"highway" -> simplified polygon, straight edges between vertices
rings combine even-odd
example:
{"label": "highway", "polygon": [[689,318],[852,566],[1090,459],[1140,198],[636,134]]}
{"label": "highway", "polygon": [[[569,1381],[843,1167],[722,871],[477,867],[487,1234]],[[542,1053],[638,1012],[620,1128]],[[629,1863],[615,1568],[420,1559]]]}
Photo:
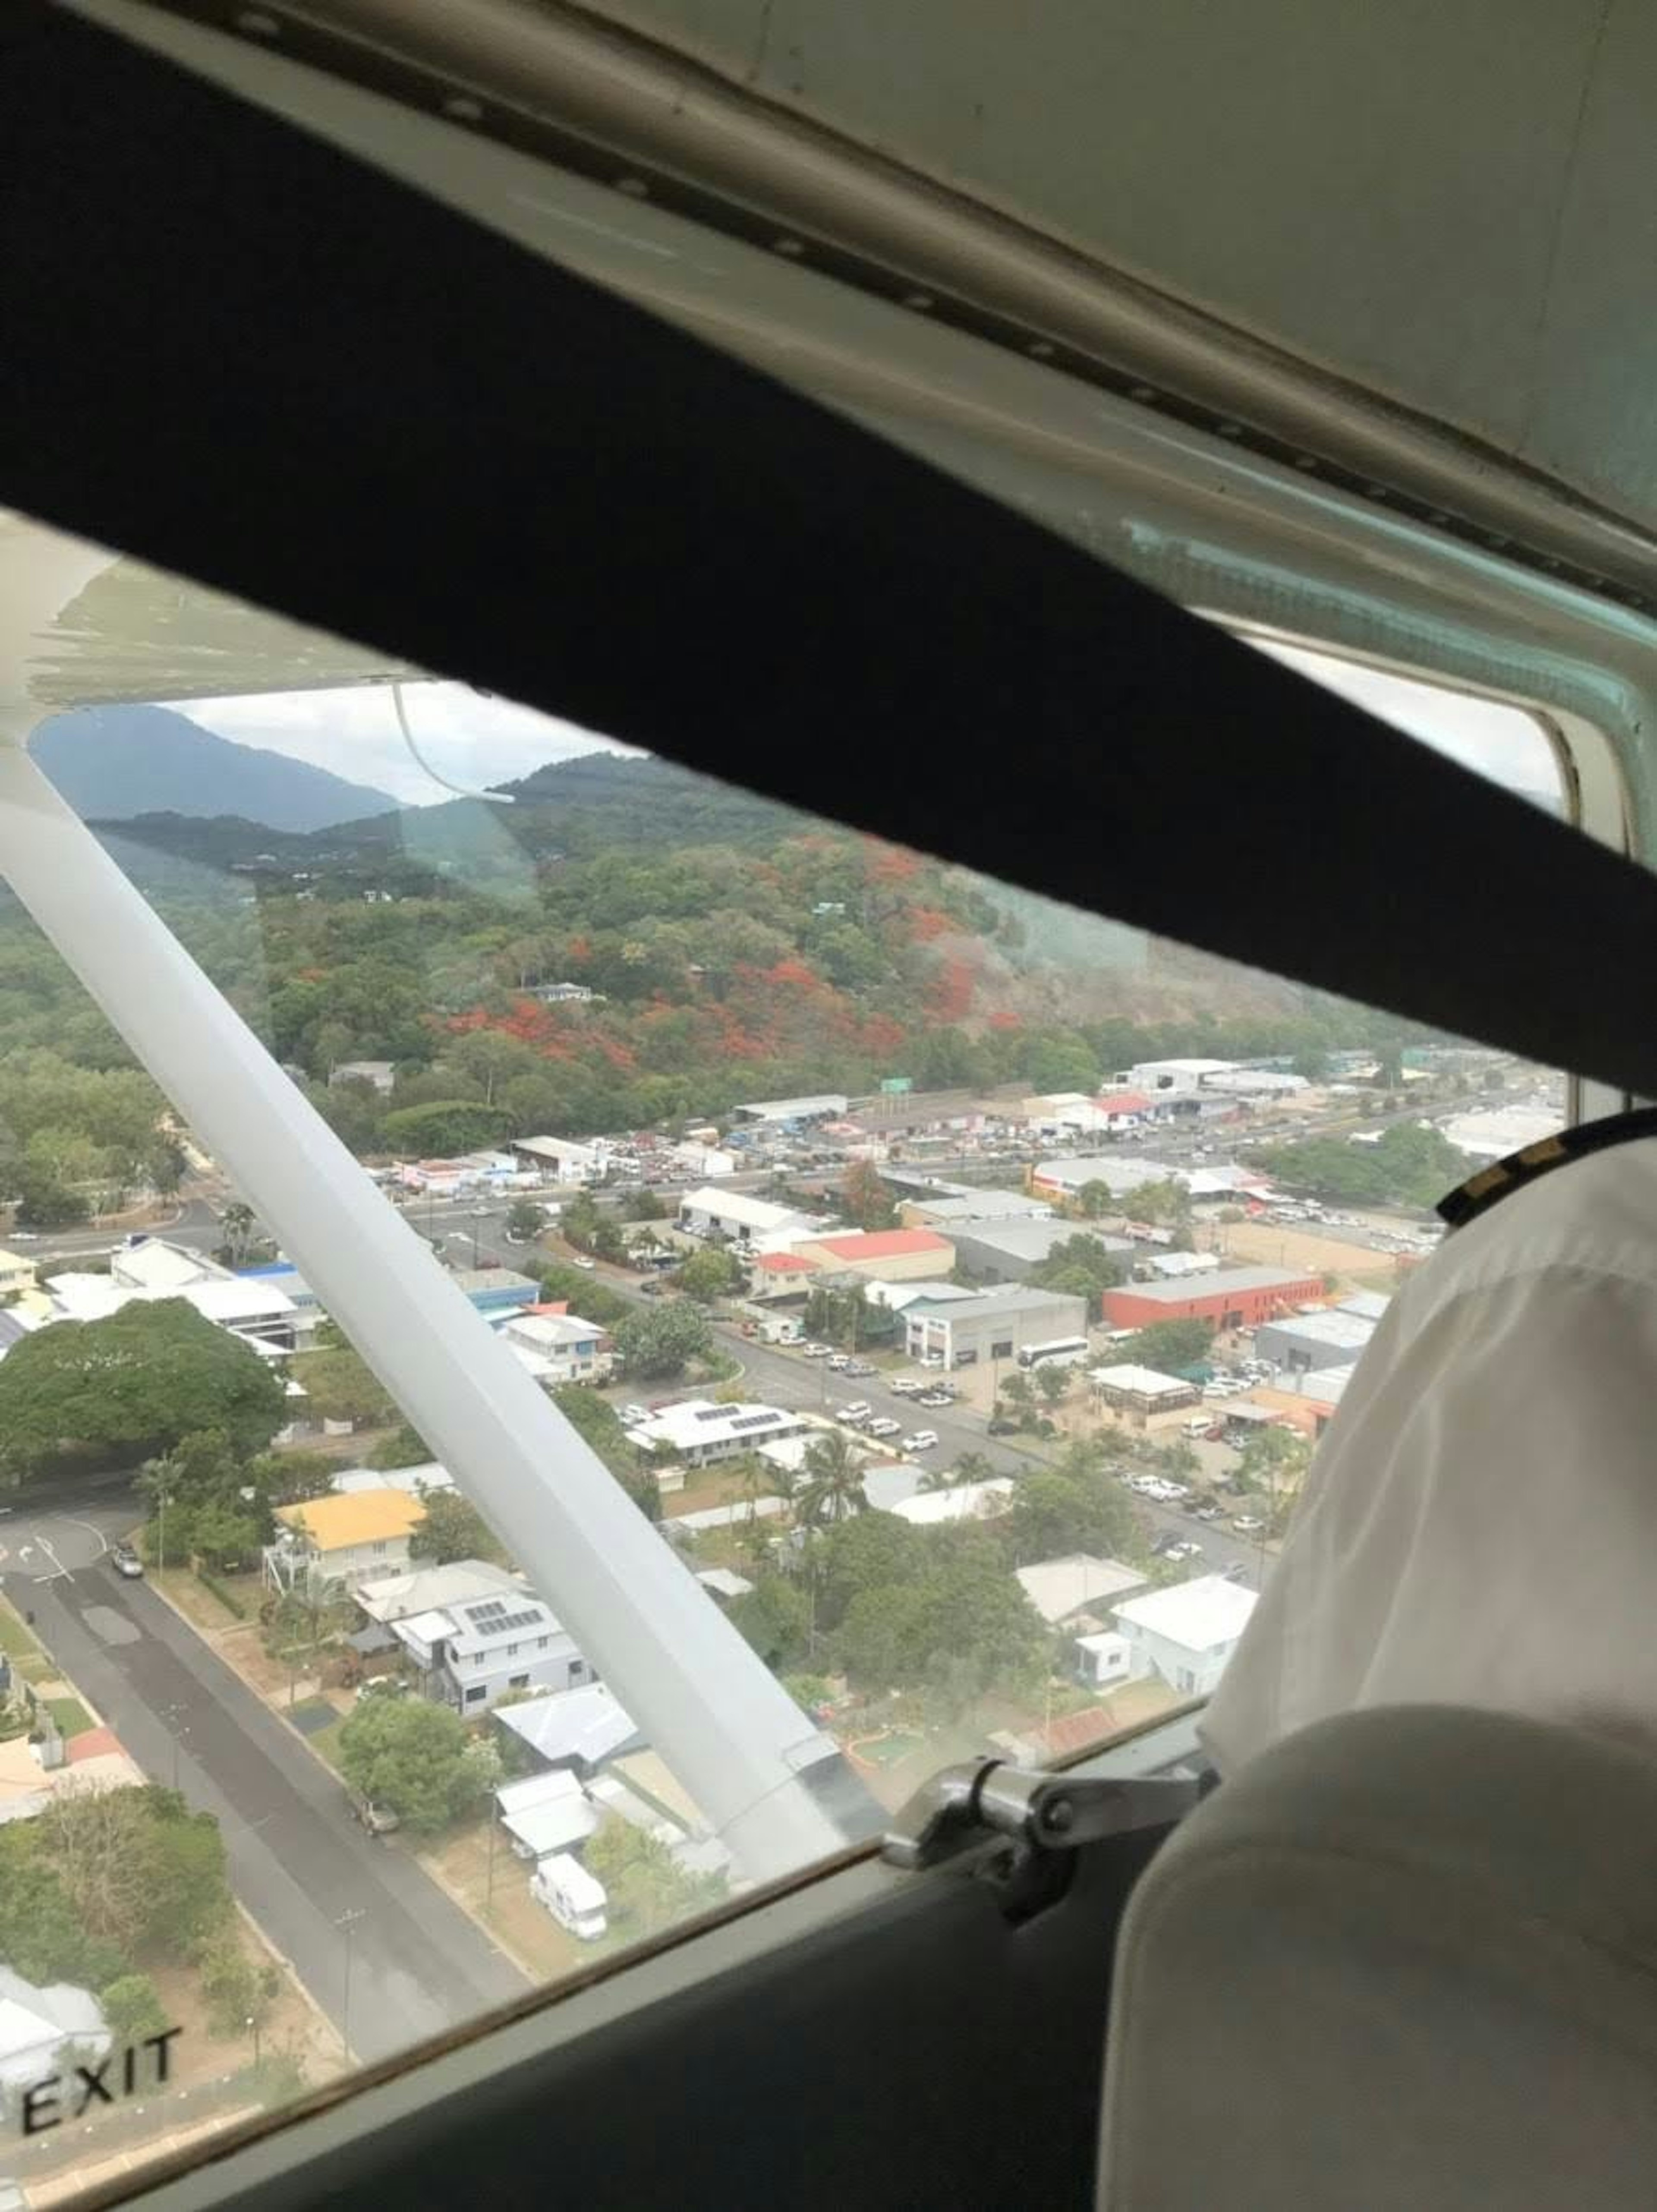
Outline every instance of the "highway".
{"label": "highway", "polygon": [[377,2060],[524,1993],[529,1985],[518,1969],[395,1841],[374,1842],[350,1816],[343,1784],[143,1582],[120,1579],[105,1559],[108,1539],[132,1526],[137,1510],[129,1494],[91,1487],[33,1510],[20,1504],[1,1522],[0,1575],[12,1602],[34,1615],[35,1630],[58,1665],[113,1729],[124,1747],[152,1779],[179,1787],[193,1808],[214,1813],[222,1825],[234,1892],[358,2057]]}

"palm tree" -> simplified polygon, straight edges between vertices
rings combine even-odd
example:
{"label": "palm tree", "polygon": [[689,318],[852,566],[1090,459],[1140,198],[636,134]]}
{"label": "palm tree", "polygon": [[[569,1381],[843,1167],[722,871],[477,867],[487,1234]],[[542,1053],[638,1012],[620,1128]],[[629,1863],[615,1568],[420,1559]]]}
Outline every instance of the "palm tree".
{"label": "palm tree", "polygon": [[860,1461],[844,1432],[830,1430],[812,1443],[804,1456],[804,1480],[799,1500],[800,1514],[813,1522],[835,1523],[864,1509],[866,1500],[863,1492]]}
{"label": "palm tree", "polygon": [[993,1473],[992,1465],[985,1453],[975,1449],[969,1449],[958,1455],[949,1479],[959,1485],[980,1482],[990,1478]]}
{"label": "palm tree", "polygon": [[760,1498],[774,1493],[772,1480],[773,1469],[755,1454],[744,1455],[738,1470],[738,1487],[740,1495],[747,1507],[747,1521],[750,1527],[757,1517],[756,1509]]}

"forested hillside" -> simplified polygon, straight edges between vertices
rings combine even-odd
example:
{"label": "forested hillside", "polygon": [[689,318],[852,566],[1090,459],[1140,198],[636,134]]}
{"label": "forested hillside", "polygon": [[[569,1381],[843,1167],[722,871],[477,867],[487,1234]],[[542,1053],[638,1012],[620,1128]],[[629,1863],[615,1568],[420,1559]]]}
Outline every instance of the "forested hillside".
{"label": "forested hillside", "polygon": [[[295,837],[243,823],[152,818],[107,836],[195,953],[358,1151],[440,1151],[547,1128],[577,1134],[719,1114],[747,1097],[824,1090],[859,1093],[896,1074],[924,1088],[1021,1081],[1037,1090],[1089,1090],[1110,1069],[1165,1053],[1305,1054],[1375,1040],[1377,1021],[1332,1000],[1169,948],[1148,947],[968,873],[651,761],[594,755],[546,769],[513,787],[510,808],[462,800]],[[10,1159],[58,1181],[141,1176],[152,1162],[129,1113],[118,1128],[82,1074],[125,1067],[120,1045],[15,906],[0,913],[0,1181]],[[399,1078],[391,1100],[326,1079],[340,1062],[390,1059]],[[547,1006],[537,987],[583,985],[591,1002]]]}

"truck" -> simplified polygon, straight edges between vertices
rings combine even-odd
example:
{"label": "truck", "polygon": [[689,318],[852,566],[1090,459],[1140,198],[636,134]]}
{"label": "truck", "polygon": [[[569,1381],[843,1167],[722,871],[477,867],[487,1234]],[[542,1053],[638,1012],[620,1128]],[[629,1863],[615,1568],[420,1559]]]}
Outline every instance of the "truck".
{"label": "truck", "polygon": [[541,1859],[530,1880],[530,1893],[561,1925],[583,1941],[598,1941],[607,1933],[607,1894],[601,1882],[569,1853],[562,1851]]}

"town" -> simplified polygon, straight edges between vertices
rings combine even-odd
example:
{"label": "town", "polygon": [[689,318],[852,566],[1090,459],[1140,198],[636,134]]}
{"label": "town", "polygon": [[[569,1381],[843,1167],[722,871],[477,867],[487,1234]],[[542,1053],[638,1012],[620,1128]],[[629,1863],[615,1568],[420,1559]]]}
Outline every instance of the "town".
{"label": "town", "polygon": [[[531,1377],[885,1812],[954,1759],[1065,1759],[1202,1700],[1235,1648],[1344,1382],[1399,1286],[1436,1241],[1432,1202],[1472,1170],[1558,1125],[1559,1086],[1545,1071],[1319,1000],[1270,1007],[1223,975],[1180,983],[1217,1010],[1179,1025],[1096,1013],[1062,1027],[1011,1011],[1039,977],[1080,973],[1036,902],[998,906],[973,878],[847,837],[774,843],[791,873],[786,898],[748,854],[547,860],[546,933],[513,938],[479,893],[442,889],[358,848],[314,867],[233,862],[258,884],[272,1045],[464,1301]],[[20,941],[9,944],[21,988],[0,1014],[0,1179],[13,1199],[0,1273],[0,2100],[39,2118],[17,2162],[31,2206],[143,2149],[214,2130],[720,1904],[752,1881],[674,1766],[385,1389],[240,1193]],[[161,2034],[173,2039],[167,2093],[84,2111],[50,2093]],[[191,1914],[113,1886],[115,1855],[193,1870]],[[487,957],[422,980],[385,957],[413,931]],[[744,1095],[744,1072],[821,1081],[838,1066],[847,1087]],[[722,834],[755,834],[739,795],[713,793]],[[626,919],[656,902],[689,915],[675,932]]]}

